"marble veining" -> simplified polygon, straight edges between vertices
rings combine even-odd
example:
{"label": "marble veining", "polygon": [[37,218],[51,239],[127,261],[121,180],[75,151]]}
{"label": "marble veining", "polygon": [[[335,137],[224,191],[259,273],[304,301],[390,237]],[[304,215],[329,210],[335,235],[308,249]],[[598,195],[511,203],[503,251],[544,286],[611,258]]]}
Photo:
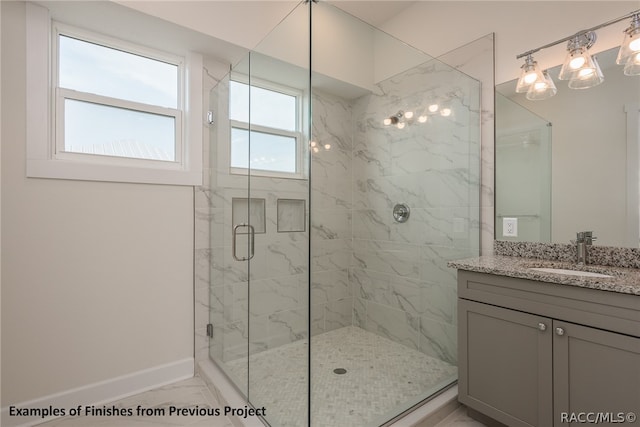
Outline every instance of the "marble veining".
{"label": "marble veining", "polygon": [[[448,267],[471,271],[539,281],[564,285],[568,285],[628,294],[640,295],[640,270],[628,268],[609,266],[578,266],[574,263],[563,261],[542,261],[538,258],[528,258],[512,256],[492,255],[449,262]],[[607,274],[613,277],[607,278],[567,275],[530,270],[534,267],[543,267],[590,271]]]}

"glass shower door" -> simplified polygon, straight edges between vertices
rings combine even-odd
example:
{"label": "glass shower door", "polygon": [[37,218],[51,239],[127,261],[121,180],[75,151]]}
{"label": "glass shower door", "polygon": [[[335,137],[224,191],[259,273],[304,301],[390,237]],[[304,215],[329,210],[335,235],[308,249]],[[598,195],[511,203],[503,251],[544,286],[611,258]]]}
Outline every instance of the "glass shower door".
{"label": "glass shower door", "polygon": [[254,207],[250,215],[256,236],[251,244],[253,256],[249,262],[249,281],[247,302],[248,344],[248,396],[252,406],[266,408],[266,421],[273,426],[306,426],[308,413],[308,339],[309,245],[309,170],[308,166],[309,128],[309,4],[301,3],[249,54],[249,69],[246,82],[250,101],[248,127],[241,131],[248,139],[248,193]]}
{"label": "glass shower door", "polygon": [[[209,109],[211,114],[209,131],[210,137],[209,161],[210,165],[209,180],[210,193],[207,197],[209,206],[210,228],[209,281],[210,285],[209,300],[209,356],[225,373],[243,395],[248,396],[248,338],[249,334],[248,311],[249,268],[254,249],[256,220],[252,211],[256,209],[256,201],[251,198],[249,192],[249,176],[247,172],[230,168],[234,161],[239,162],[243,156],[248,163],[248,143],[239,139],[233,123],[249,120],[249,92],[238,90],[235,75],[248,75],[250,59],[249,54],[234,67],[233,72],[225,76],[211,91]],[[232,149],[235,143],[240,149]]]}
{"label": "glass shower door", "polygon": [[[378,426],[456,381],[455,273],[446,267],[447,260],[477,255],[479,244],[480,119],[479,83],[451,67],[357,19],[328,3],[300,3],[218,86],[218,136],[211,157],[217,168],[212,174],[213,199],[221,199],[220,220],[213,215],[212,323],[214,327],[211,355],[256,408],[266,407],[266,420],[272,427],[337,425]],[[406,204],[407,222],[393,219],[394,206]]]}

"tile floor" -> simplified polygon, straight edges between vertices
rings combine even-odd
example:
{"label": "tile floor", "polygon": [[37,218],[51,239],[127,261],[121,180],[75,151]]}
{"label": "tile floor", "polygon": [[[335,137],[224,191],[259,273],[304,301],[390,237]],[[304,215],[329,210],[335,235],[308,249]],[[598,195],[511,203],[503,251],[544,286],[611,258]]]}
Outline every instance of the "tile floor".
{"label": "tile floor", "polygon": [[[175,383],[104,405],[110,408],[114,406],[121,408],[132,408],[135,415],[135,408],[139,405],[145,408],[164,408],[166,413],[171,405],[180,408],[218,408],[222,407],[209,391],[204,381],[198,377],[185,380]],[[39,427],[164,427],[168,426],[177,427],[233,427],[232,423],[227,417],[221,416],[217,417],[201,416],[137,416],[128,417],[115,416],[111,417],[64,417],[40,424]],[[101,408],[103,405],[95,405]]]}
{"label": "tile floor", "polygon": [[[421,396],[429,389],[455,378],[455,367],[356,327],[346,327],[314,337],[311,345],[315,347],[312,362],[312,395],[317,404],[312,406],[312,425],[324,427],[369,426],[382,415],[404,401]],[[299,427],[305,425],[307,385],[306,376],[307,341],[300,341],[252,356],[252,385],[256,406],[266,406],[276,427]],[[195,377],[104,405],[108,407],[132,408],[134,413],[137,406],[168,411],[169,406],[184,408],[222,408],[201,378]],[[134,416],[127,417],[66,417],[39,424],[42,427],[232,427],[231,421],[225,416]],[[459,409],[439,423],[437,427],[483,427],[483,425],[467,417],[465,412]],[[232,362],[228,366],[237,376],[246,378],[246,359]],[[347,374],[339,375],[332,372],[339,367],[346,369]]]}
{"label": "tile floor", "polygon": [[[167,408],[171,405],[182,407],[192,407],[197,405],[201,407],[221,407],[200,378],[195,377],[190,379],[175,383],[112,403],[118,407],[125,408],[134,408],[138,405],[156,408],[162,407]],[[40,424],[39,427],[163,427],[167,426],[178,427],[232,427],[231,421],[225,417],[167,417],[82,417],[74,418],[66,417]],[[436,427],[486,427],[482,424],[466,416],[466,408],[461,407],[436,425]]]}
{"label": "tile floor", "polygon": [[[327,427],[355,427],[375,425],[391,417],[402,405],[412,401],[416,402],[455,380],[458,368],[447,363],[357,327],[349,326],[314,336],[311,341],[312,350],[311,369],[311,409],[312,425]],[[267,420],[275,427],[299,427],[306,424],[307,412],[308,340],[301,340],[250,356],[250,398],[256,407],[265,406],[267,410]],[[247,357],[226,363],[227,370],[237,378],[247,378]],[[347,372],[341,375],[334,373],[335,368],[343,368]]]}
{"label": "tile floor", "polygon": [[448,416],[434,427],[485,427],[485,425],[467,416],[466,411],[466,407],[462,406]]}

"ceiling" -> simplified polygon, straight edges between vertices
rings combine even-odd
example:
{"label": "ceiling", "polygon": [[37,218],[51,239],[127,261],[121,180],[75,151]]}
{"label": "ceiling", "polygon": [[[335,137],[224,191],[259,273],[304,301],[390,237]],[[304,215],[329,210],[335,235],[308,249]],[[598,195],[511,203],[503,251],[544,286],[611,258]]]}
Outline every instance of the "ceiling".
{"label": "ceiling", "polygon": [[[219,0],[215,1],[169,0],[151,0],[147,1],[133,0],[111,0],[139,11],[203,33],[248,49],[255,47],[283,18],[301,2],[297,0]],[[404,0],[327,0],[332,4],[376,27],[381,25],[417,2]]]}
{"label": "ceiling", "polygon": [[360,0],[329,0],[329,3],[338,7],[350,14],[374,26],[378,27],[386,22],[417,2],[418,0],[409,1],[407,0],[388,0],[382,1]]}

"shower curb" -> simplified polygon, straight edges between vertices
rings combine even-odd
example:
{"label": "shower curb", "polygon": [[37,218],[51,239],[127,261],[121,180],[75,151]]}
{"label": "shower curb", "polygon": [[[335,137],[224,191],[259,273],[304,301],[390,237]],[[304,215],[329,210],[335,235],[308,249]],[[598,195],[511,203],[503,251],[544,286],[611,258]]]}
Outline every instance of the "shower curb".
{"label": "shower curb", "polygon": [[[205,360],[199,362],[196,367],[197,374],[204,380],[209,390],[221,405],[230,407],[241,408],[249,404],[227,377],[211,360]],[[227,416],[235,427],[265,427],[265,424],[260,421],[260,419],[255,417],[243,419],[235,416]]]}

